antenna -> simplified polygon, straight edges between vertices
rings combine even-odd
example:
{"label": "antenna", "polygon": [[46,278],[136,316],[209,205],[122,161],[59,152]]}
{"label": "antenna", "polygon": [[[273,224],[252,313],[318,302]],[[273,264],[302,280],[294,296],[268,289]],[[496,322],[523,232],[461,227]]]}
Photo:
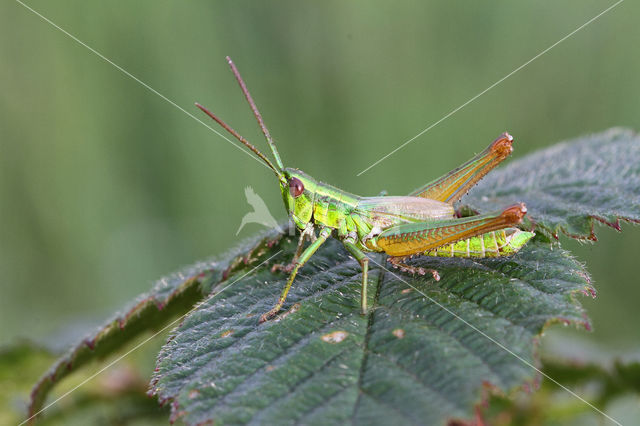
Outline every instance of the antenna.
{"label": "antenna", "polygon": [[233,73],[239,84],[244,95],[247,100],[262,131],[270,147],[275,159],[277,165],[283,170],[284,167],[274,142],[253,99],[250,94],[237,68],[229,56],[227,56],[226,59],[231,68]]}
{"label": "antenna", "polygon": [[208,109],[196,102],[195,105],[200,109],[206,114],[213,119],[238,140],[246,146],[263,160],[276,174],[279,178],[282,175],[281,170],[277,169],[266,156],[262,153],[253,145],[249,142],[221,119],[211,112]]}

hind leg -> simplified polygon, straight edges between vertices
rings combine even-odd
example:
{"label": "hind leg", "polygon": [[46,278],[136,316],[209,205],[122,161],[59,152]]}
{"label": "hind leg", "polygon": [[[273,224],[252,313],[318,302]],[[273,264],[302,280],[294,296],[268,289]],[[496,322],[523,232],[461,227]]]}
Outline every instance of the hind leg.
{"label": "hind leg", "polygon": [[393,265],[394,268],[398,269],[403,272],[406,272],[414,274],[425,275],[427,274],[427,272],[431,273],[433,277],[438,282],[440,279],[438,271],[434,269],[430,269],[419,267],[414,267],[401,262],[408,257],[398,257],[390,256],[386,259]]}

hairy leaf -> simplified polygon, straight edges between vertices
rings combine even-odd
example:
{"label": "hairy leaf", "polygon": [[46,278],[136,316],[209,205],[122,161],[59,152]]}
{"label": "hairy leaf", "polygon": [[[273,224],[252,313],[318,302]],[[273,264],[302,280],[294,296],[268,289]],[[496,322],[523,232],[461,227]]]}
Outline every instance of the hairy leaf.
{"label": "hairy leaf", "polygon": [[[286,278],[262,271],[255,278],[241,280],[223,294],[211,296],[187,318],[161,352],[151,390],[163,401],[172,401],[173,417],[196,423],[214,419],[224,422],[291,422],[318,423],[329,421],[361,423],[441,423],[446,419],[472,417],[473,408],[491,390],[509,391],[535,379],[534,344],[547,323],[557,321],[589,324],[572,296],[577,291],[594,294],[584,269],[564,251],[537,238],[513,258],[474,261],[459,259],[420,259],[415,263],[440,270],[442,281],[396,274],[374,265],[371,272],[372,311],[364,318],[358,312],[359,266],[334,242],[321,249],[296,281],[280,320],[257,326],[257,317],[272,306]],[[556,146],[529,156],[489,175],[464,201],[477,211],[489,211],[519,201],[525,201],[538,231],[554,235],[560,230],[572,236],[594,239],[593,219],[618,227],[618,220],[640,221],[640,142],[632,131],[614,130]],[[293,243],[282,243],[288,258],[292,257]],[[381,256],[372,258],[375,264],[384,261]]]}
{"label": "hairy leaf", "polygon": [[[145,392],[148,378],[140,371],[140,367],[130,357],[72,393],[63,403],[52,406],[43,419],[37,422],[38,425],[74,425],[117,424],[158,424],[169,415],[168,410],[158,409],[158,403],[146,397]],[[48,350],[27,342],[23,342],[0,349],[0,425],[17,425],[23,422],[30,382],[35,381],[44,369],[56,359],[55,355]],[[76,375],[61,387],[60,392],[68,391],[83,380],[85,375]]]}
{"label": "hairy leaf", "polygon": [[188,311],[194,304],[216,289],[216,284],[224,281],[232,273],[256,266],[267,251],[282,236],[274,232],[268,232],[246,242],[219,259],[196,263],[156,282],[151,291],[138,297],[130,306],[119,313],[84,339],[77,345],[71,348],[68,353],[57,361],[32,389],[29,407],[29,416],[36,414],[42,407],[47,396],[56,383],[92,360],[105,357],[116,351],[145,332],[160,329],[173,318]]}
{"label": "hairy leaf", "polygon": [[[636,400],[640,394],[640,362],[636,360],[621,360],[614,357],[607,361],[600,360],[597,362],[558,358],[546,355],[542,357],[543,371],[551,377],[582,395],[587,396],[593,404],[606,412],[617,422],[624,424],[632,424],[637,422],[639,408]],[[600,415],[591,407],[576,398],[566,398],[562,389],[550,382],[544,381],[540,390],[530,397],[513,399],[500,396],[492,396],[490,403],[480,414],[485,423],[498,426],[542,424],[555,424],[578,425],[603,423]],[[630,410],[620,410],[620,406],[627,399]],[[626,423],[625,417],[629,419]]]}
{"label": "hairy leaf", "polygon": [[571,237],[595,240],[594,219],[620,231],[619,220],[640,223],[640,136],[631,130],[615,128],[607,131],[558,144],[510,163],[505,167],[489,174],[462,201],[478,211],[488,211],[520,201],[526,202],[529,212],[528,217],[533,221],[538,231],[543,230],[555,236],[561,231]]}
{"label": "hairy leaf", "polygon": [[29,386],[56,357],[47,350],[26,342],[20,342],[8,347],[0,347],[0,425],[19,424],[23,419],[25,406],[24,401],[29,392]]}
{"label": "hairy leaf", "polygon": [[[89,360],[111,353],[144,331],[158,328],[206,296],[187,316],[160,353],[151,389],[164,402],[171,402],[172,416],[193,424],[207,421],[269,423],[315,423],[338,422],[365,423],[442,423],[447,419],[472,417],[474,406],[499,389],[506,393],[535,381],[535,344],[545,326],[551,322],[589,324],[574,296],[576,292],[594,295],[585,269],[557,245],[551,245],[545,238],[535,237],[518,255],[508,258],[483,260],[420,258],[414,264],[440,270],[441,281],[387,271],[383,255],[371,256],[369,314],[359,315],[360,268],[335,239],[327,242],[301,271],[279,318],[259,326],[257,318],[274,304],[287,276],[270,272],[270,263],[290,261],[296,242],[269,232],[243,245],[220,261],[200,263],[158,283],[152,291],[61,359],[33,390],[31,412],[36,411],[55,382]],[[618,227],[618,220],[640,221],[640,142],[630,131],[612,130],[532,154],[490,175],[462,201],[475,211],[489,211],[519,201],[526,202],[537,231],[554,236],[560,229],[571,236],[593,239],[593,219]],[[243,275],[276,254],[275,259],[248,276]]]}
{"label": "hairy leaf", "polygon": [[[563,250],[543,242],[532,242],[516,257],[491,260],[419,259],[419,265],[439,269],[442,281],[391,272],[374,265],[382,260],[377,256],[371,272],[372,312],[364,317],[359,312],[360,268],[334,240],[314,256],[293,287],[283,313],[277,320],[258,325],[258,317],[275,303],[286,277],[264,268],[205,301],[186,318],[160,353],[152,388],[162,401],[173,400],[173,418],[182,417],[189,425],[214,419],[223,423],[308,423],[345,422],[386,424],[407,423],[437,424],[451,417],[468,418],[483,396],[483,388],[490,386],[509,391],[535,379],[535,371],[522,360],[534,365],[534,342],[547,323],[555,321],[589,324],[572,296],[576,291],[593,292],[582,267]],[[291,257],[296,244],[282,241],[282,261]]]}

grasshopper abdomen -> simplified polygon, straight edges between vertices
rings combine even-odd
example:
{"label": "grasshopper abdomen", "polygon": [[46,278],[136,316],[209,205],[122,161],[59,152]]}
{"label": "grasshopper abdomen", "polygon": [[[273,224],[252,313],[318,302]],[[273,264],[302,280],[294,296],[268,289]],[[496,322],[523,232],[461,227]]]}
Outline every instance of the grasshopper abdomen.
{"label": "grasshopper abdomen", "polygon": [[523,231],[517,228],[508,228],[494,231],[446,245],[422,253],[427,256],[448,257],[467,257],[472,258],[495,257],[507,256],[515,253],[527,243],[534,235],[532,232]]}

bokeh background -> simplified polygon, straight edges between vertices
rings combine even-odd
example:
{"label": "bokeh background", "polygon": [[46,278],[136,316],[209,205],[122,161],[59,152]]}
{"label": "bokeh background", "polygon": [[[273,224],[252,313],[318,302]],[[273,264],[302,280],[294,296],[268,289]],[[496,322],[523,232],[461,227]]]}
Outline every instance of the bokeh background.
{"label": "bokeh background", "polygon": [[[360,195],[374,195],[384,188],[392,194],[404,194],[460,164],[506,129],[516,137],[515,158],[559,141],[620,125],[640,130],[640,57],[637,53],[640,4],[627,0],[360,177],[356,174],[614,3],[595,0],[543,2],[358,1],[305,4],[298,2],[67,1],[63,3],[31,0],[27,4],[198,118],[206,119],[192,104],[201,101],[266,152],[266,145],[223,57],[230,55],[239,67],[279,147],[285,165],[298,167],[318,178]],[[286,216],[273,174],[201,124],[38,17],[15,1],[0,4],[0,347],[23,337],[50,342],[98,323],[143,291],[156,279],[191,262],[217,254],[261,228],[250,224],[236,237],[242,216],[250,210],[243,191],[251,185],[279,219]],[[597,300],[582,299],[593,322],[594,332],[561,330],[591,341],[615,355],[640,349],[637,325],[639,228],[624,224],[622,234],[599,225],[597,245],[580,244],[563,237],[562,244],[588,265],[598,292]]]}

